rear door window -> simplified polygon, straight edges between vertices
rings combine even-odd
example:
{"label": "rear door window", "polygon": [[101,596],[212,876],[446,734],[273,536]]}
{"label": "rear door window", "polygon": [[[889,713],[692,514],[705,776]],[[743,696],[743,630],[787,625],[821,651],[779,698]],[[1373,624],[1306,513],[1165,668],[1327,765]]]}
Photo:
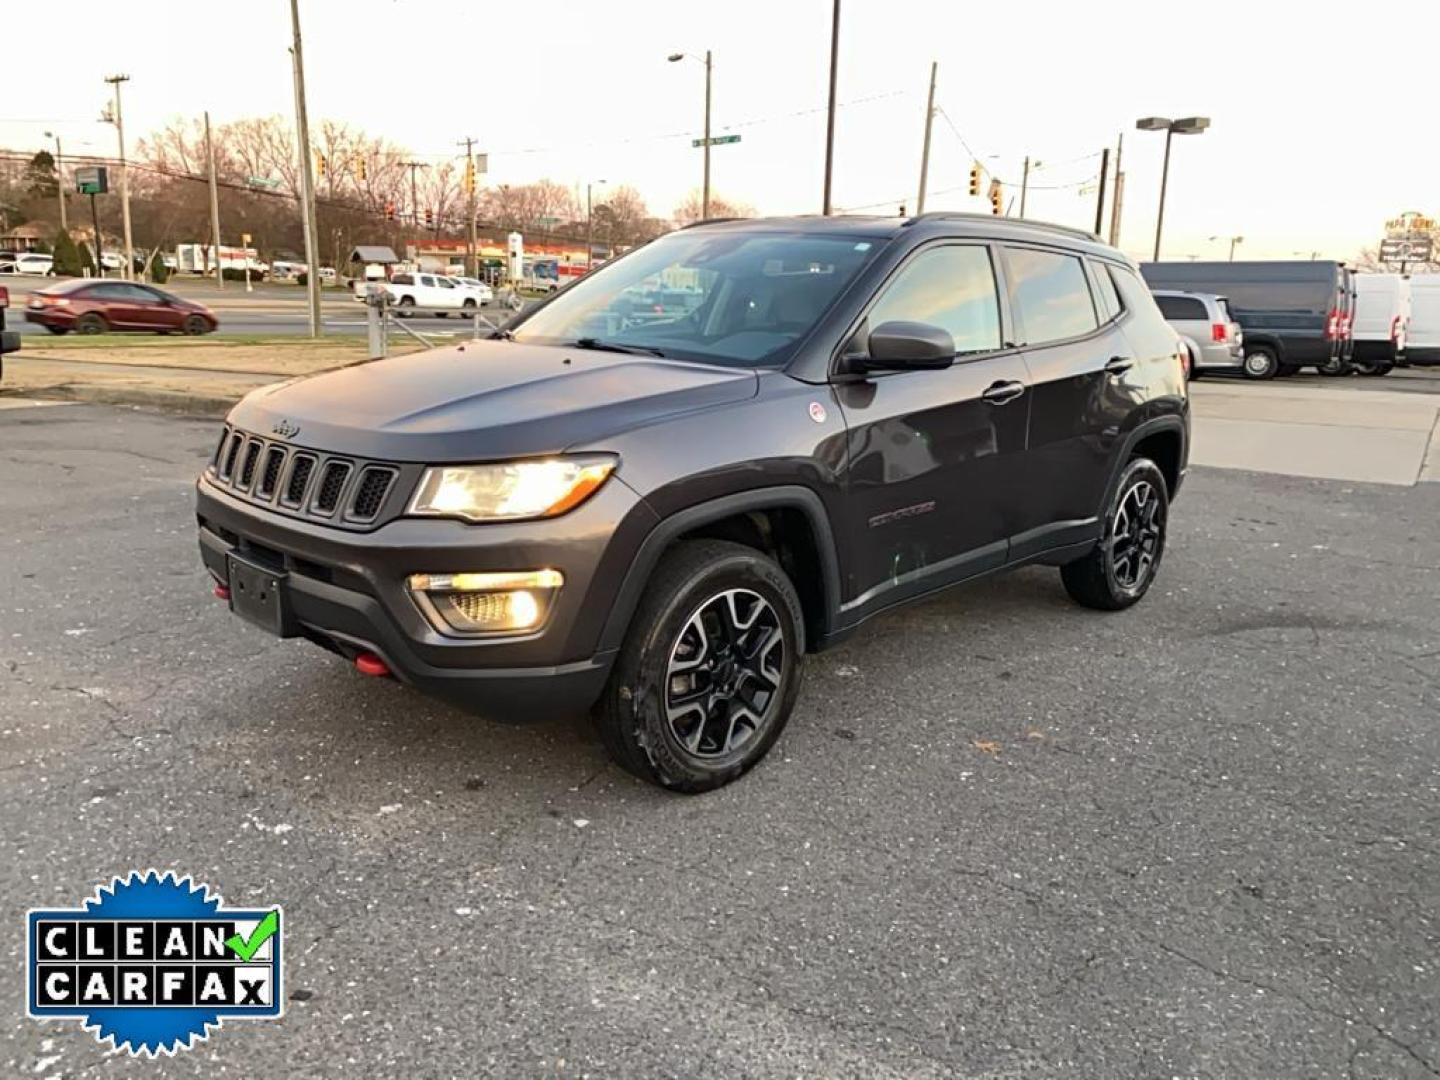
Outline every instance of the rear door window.
{"label": "rear door window", "polygon": [[994,272],[988,249],[978,245],[947,245],[923,251],[906,264],[890,282],[867,316],[869,330],[889,321],[914,321],[940,327],[951,333],[958,354],[992,351],[1001,347],[999,304]]}
{"label": "rear door window", "polygon": [[1081,259],[1076,256],[1028,248],[1007,248],[1006,258],[1012,298],[1027,344],[1036,345],[1082,336],[1096,329],[1099,324],[1093,299]]}

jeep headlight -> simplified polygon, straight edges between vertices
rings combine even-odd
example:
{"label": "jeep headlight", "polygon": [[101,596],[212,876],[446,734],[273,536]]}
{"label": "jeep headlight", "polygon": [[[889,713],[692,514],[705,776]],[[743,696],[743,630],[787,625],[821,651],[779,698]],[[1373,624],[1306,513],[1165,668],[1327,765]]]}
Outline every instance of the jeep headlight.
{"label": "jeep headlight", "polygon": [[545,459],[486,465],[431,467],[425,471],[409,509],[409,514],[460,518],[472,522],[544,518],[563,514],[584,502],[602,485],[617,465],[616,458],[594,456]]}

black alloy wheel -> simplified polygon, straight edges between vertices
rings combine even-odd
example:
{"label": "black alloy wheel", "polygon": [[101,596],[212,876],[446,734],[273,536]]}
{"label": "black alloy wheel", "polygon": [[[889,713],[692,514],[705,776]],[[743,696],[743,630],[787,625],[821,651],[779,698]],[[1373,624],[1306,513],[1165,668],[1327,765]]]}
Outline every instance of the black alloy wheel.
{"label": "black alloy wheel", "polygon": [[730,589],[707,600],[688,618],[671,651],[666,673],[665,714],[673,737],[688,753],[700,758],[719,758],[731,754],[764,727],[776,708],[785,660],[785,641],[776,612],[762,596],[748,589]]}
{"label": "black alloy wheel", "polygon": [[672,790],[690,793],[709,791],[733,781],[762,759],[783,731],[799,693],[805,648],[805,627],[801,601],[786,571],[766,552],[727,540],[699,539],[680,542],[667,552],[652,574],[594,713],[599,731],[612,758],[636,776]]}
{"label": "black alloy wheel", "polygon": [[1139,601],[1153,584],[1164,552],[1168,519],[1168,486],[1164,475],[1152,460],[1139,456],[1129,461],[1119,476],[1101,540],[1089,553],[1061,568],[1062,581],[1071,597],[1082,605],[1100,610],[1119,611]]}
{"label": "black alloy wheel", "polygon": [[1144,584],[1152,573],[1163,543],[1164,511],[1163,503],[1151,479],[1138,479],[1122,494],[1113,524],[1109,557],[1116,582],[1122,589],[1133,590]]}

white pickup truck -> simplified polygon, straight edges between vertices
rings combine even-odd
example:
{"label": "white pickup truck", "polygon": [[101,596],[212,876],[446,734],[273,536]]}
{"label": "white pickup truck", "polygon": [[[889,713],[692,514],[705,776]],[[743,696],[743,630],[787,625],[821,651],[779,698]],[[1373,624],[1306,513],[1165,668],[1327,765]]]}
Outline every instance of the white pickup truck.
{"label": "white pickup truck", "polygon": [[[489,290],[482,285],[478,288],[464,284],[451,277],[427,272],[396,273],[385,285],[391,302],[401,316],[417,311],[431,311],[442,316],[450,311],[470,312],[490,302]],[[363,286],[357,282],[357,299],[363,299]]]}

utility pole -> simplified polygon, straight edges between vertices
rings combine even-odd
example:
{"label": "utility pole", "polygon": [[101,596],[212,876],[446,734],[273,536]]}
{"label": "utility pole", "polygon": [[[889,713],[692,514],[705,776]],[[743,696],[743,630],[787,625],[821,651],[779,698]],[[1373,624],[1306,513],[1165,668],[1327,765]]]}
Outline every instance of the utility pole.
{"label": "utility pole", "polygon": [[841,0],[834,0],[833,9],[826,138],[826,149],[823,194],[823,214],[827,216],[832,215],[832,186],[837,84],[837,78]]}
{"label": "utility pole", "polygon": [[411,202],[411,210],[412,223],[418,231],[420,219],[418,200],[417,175],[417,169],[427,167],[425,162],[407,161],[400,164],[410,170]]}
{"label": "utility pole", "polygon": [[712,89],[712,52],[708,48],[705,55],[705,97],[702,200],[702,220],[708,220],[709,215],[711,183],[711,133]]}
{"label": "utility pole", "polygon": [[221,271],[220,254],[221,239],[218,208],[218,194],[215,158],[208,109],[204,114],[205,140],[207,161],[212,243],[217,288],[223,289],[223,275]]}
{"label": "utility pole", "polygon": [[476,190],[477,182],[473,152],[473,138],[467,137],[463,141],[466,151],[465,185],[467,193],[467,241],[466,274],[472,278],[478,277],[477,254]]}
{"label": "utility pole", "polygon": [[114,86],[114,121],[117,131],[119,146],[119,160],[123,231],[125,250],[125,262],[123,277],[128,280],[133,278],[133,247],[128,178],[121,100],[121,84],[130,80],[128,75],[120,74],[106,77],[105,81]]}
{"label": "utility pole", "polygon": [[1108,242],[1113,247],[1118,247],[1120,230],[1125,175],[1122,168],[1123,142],[1123,131],[1117,142],[1115,165],[1115,177]]}
{"label": "utility pole", "polygon": [[[1026,213],[1026,207],[1028,188],[1028,179],[1031,168],[1031,158],[1027,155],[1024,160],[1020,199],[1019,216],[1023,219]],[[1037,168],[1041,163],[1037,160],[1035,164]]]}
{"label": "utility pole", "polygon": [[932,61],[932,65],[926,109],[920,178],[916,209],[916,215],[924,214],[928,177],[928,170],[934,112],[934,104],[938,67],[938,61]]}
{"label": "utility pole", "polygon": [[1102,149],[1102,159],[1099,177],[1094,233],[1098,237],[1102,231],[1108,173],[1109,147]]}
{"label": "utility pole", "polygon": [[62,232],[68,232],[67,221],[66,189],[61,160],[61,144],[59,135],[46,131],[45,136],[54,138],[56,149],[54,161],[58,195],[60,228]]}
{"label": "utility pole", "polygon": [[296,103],[297,137],[300,149],[302,212],[307,269],[307,286],[311,338],[319,338],[322,332],[317,228],[313,167],[307,117],[302,44],[298,0],[291,0],[293,40],[292,51]]}

